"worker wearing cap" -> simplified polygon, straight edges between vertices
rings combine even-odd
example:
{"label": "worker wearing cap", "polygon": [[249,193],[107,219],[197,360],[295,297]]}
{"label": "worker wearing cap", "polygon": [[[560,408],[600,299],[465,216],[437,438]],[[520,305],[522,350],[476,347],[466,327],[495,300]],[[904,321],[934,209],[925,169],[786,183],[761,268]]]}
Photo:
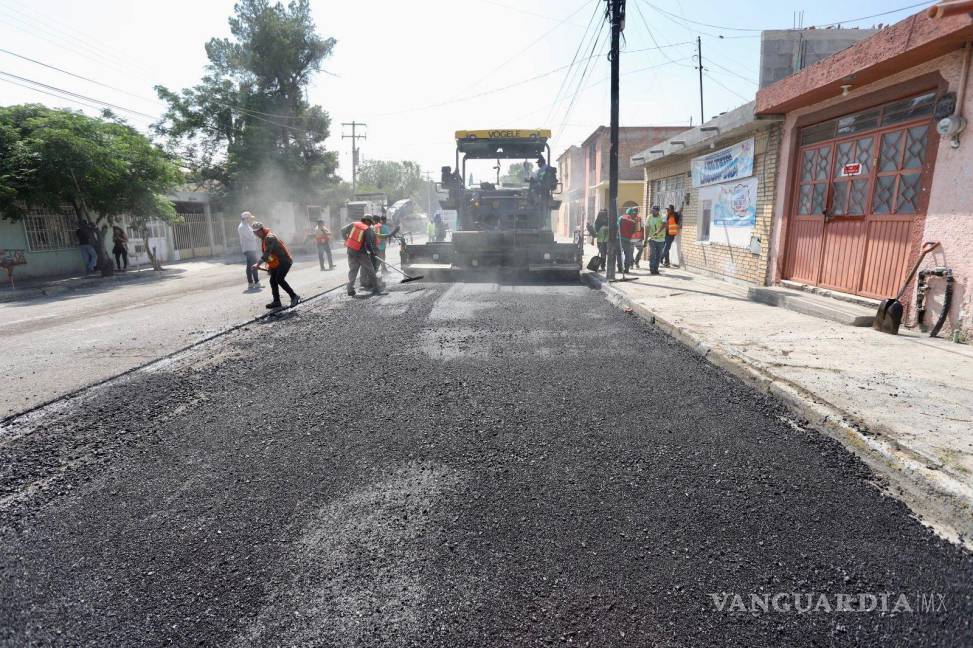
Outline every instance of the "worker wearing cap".
{"label": "worker wearing cap", "polygon": [[659,265],[665,243],[666,231],[666,222],[662,217],[658,206],[653,206],[651,210],[651,214],[647,220],[646,225],[646,232],[650,253],[650,273],[654,275],[659,274]]}
{"label": "worker wearing cap", "polygon": [[255,268],[258,262],[258,257],[259,241],[253,232],[252,225],[254,218],[251,212],[243,211],[240,217],[241,222],[238,227],[238,234],[240,242],[241,250],[245,257],[246,269],[246,275],[249,289],[257,289],[261,288],[259,276],[258,272]]}
{"label": "worker wearing cap", "polygon": [[[313,232],[313,236],[317,249],[320,267],[320,271],[333,270],[334,266],[331,248],[330,249],[331,234],[330,230],[326,227],[324,219],[318,219],[317,224]],[[328,264],[328,268],[325,268],[324,261],[325,256],[327,256]]]}
{"label": "worker wearing cap", "polygon": [[[269,309],[273,309],[283,307],[280,299],[279,288],[283,288],[290,297],[290,306],[294,306],[300,301],[300,297],[296,294],[286,281],[285,278],[294,262],[284,242],[260,222],[254,222],[252,228],[254,233],[261,241],[262,255],[259,262],[264,264],[269,272],[273,301],[265,306]],[[259,264],[255,264],[255,270]]]}
{"label": "worker wearing cap", "polygon": [[375,272],[375,268],[373,260],[377,252],[377,244],[373,217],[366,215],[361,220],[352,223],[342,228],[341,232],[344,237],[349,266],[347,293],[350,297],[356,295],[355,283],[360,271],[362,287],[371,290],[372,294],[381,294],[381,286]]}
{"label": "worker wearing cap", "polygon": [[[376,256],[379,261],[377,262],[381,267],[381,273],[386,275],[387,269],[384,263],[388,242],[393,233],[393,229],[387,221],[387,216],[381,215],[378,219],[373,228],[376,236]],[[376,271],[380,270],[376,265]]]}
{"label": "worker wearing cap", "polygon": [[621,250],[623,254],[623,272],[626,273],[630,271],[634,261],[634,240],[636,236],[641,236],[641,222],[633,208],[627,208],[618,221],[619,242]]}

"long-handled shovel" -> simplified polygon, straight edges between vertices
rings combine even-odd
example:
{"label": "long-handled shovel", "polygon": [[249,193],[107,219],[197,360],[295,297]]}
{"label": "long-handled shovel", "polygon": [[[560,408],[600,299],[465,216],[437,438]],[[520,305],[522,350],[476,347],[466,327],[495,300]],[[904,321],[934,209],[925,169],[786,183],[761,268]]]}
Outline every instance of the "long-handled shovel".
{"label": "long-handled shovel", "polygon": [[404,277],[399,283],[406,283],[422,279],[424,275],[413,276],[407,275],[404,271],[397,267],[387,262],[383,259],[376,257],[376,259],[388,267],[393,269]]}
{"label": "long-handled shovel", "polygon": [[898,294],[893,298],[885,299],[878,309],[873,324],[873,329],[890,334],[896,335],[901,324],[904,308],[900,301],[911,281],[926,255],[931,252],[939,246],[940,242],[926,242],[921,249],[917,261],[905,279]]}

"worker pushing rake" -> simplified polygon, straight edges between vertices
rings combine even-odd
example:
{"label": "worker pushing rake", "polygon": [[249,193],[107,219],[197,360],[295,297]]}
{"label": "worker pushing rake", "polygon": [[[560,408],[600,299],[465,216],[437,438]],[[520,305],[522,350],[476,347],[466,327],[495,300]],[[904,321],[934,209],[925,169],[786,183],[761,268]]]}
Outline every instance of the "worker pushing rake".
{"label": "worker pushing rake", "polygon": [[349,265],[349,280],[347,286],[347,295],[356,296],[355,283],[360,273],[362,286],[370,288],[373,295],[381,294],[381,282],[376,273],[376,263],[380,262],[404,275],[403,283],[421,278],[408,276],[405,272],[382,259],[379,253],[376,233],[374,229],[375,219],[370,215],[366,215],[360,220],[349,224],[342,228],[341,233],[345,240]]}

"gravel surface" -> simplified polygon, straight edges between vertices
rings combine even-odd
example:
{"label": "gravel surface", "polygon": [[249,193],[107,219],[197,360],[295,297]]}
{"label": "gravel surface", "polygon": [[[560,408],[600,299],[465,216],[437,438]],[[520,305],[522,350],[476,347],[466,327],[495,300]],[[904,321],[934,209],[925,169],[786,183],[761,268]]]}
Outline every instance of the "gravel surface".
{"label": "gravel surface", "polygon": [[[780,404],[752,391],[582,286],[411,283],[376,299],[323,299],[230,334],[187,354],[2,426],[0,440],[0,645],[409,646],[973,646],[973,561],[968,553],[936,537],[881,491],[874,476],[840,445],[789,420]],[[906,595],[913,612],[719,612],[711,594],[772,595],[829,596],[889,593]],[[920,610],[924,594],[936,610]]]}

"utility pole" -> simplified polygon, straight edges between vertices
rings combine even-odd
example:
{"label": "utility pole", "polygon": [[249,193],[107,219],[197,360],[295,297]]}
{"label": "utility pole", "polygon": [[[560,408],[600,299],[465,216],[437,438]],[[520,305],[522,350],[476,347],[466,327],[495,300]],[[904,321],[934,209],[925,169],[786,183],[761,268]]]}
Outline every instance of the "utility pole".
{"label": "utility pole", "polygon": [[610,281],[614,279],[619,250],[618,231],[618,184],[619,166],[618,162],[619,144],[619,95],[620,35],[624,28],[625,8],[625,0],[606,0],[608,4],[608,11],[611,29],[611,42],[610,57],[611,75],[610,98],[610,141],[609,164],[609,192],[608,201],[609,217],[608,258],[606,264],[606,279]]}
{"label": "utility pole", "polygon": [[704,70],[701,51],[701,37],[697,35],[697,56],[698,60],[699,82],[700,116],[701,114],[700,125],[706,122],[704,110],[703,91],[703,72]]}
{"label": "utility pole", "polygon": [[356,127],[363,127],[368,125],[366,124],[353,121],[349,123],[342,123],[342,127],[351,126],[351,135],[342,134],[342,139],[352,139],[352,165],[353,177],[352,181],[353,187],[353,196],[357,191],[357,171],[359,160],[359,150],[357,144],[357,140],[362,139],[366,139],[366,134],[357,134]]}

